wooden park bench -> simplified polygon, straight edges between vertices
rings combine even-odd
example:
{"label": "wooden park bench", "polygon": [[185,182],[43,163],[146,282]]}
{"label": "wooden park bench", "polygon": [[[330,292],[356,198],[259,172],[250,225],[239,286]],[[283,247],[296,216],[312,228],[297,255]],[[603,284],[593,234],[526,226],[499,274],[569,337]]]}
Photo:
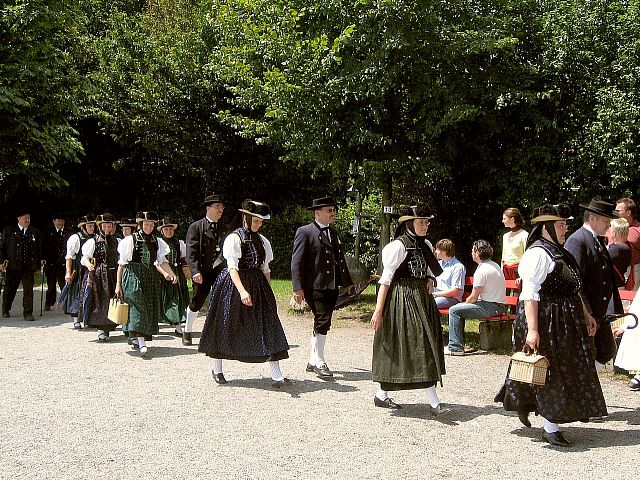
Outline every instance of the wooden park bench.
{"label": "wooden park bench", "polygon": [[[480,346],[482,350],[489,351],[498,349],[505,350],[510,350],[512,345],[513,327],[513,321],[516,317],[518,300],[520,289],[515,280],[505,280],[506,297],[505,299],[506,311],[502,314],[488,317],[480,318],[479,326]],[[465,281],[463,297],[463,301],[469,296],[473,287],[473,277],[467,276]],[[439,310],[441,315],[448,316],[448,308]]]}

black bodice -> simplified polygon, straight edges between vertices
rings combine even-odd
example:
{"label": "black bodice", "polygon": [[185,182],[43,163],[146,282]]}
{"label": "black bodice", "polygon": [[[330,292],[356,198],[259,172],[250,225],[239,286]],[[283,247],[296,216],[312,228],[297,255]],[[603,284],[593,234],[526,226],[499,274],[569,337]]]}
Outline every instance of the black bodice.
{"label": "black bodice", "polygon": [[542,297],[570,297],[578,294],[582,288],[582,281],[580,276],[580,272],[571,256],[564,248],[543,239],[534,242],[530,248],[543,248],[550,256],[553,260],[555,264],[554,270],[549,274],[541,286],[540,293]]}

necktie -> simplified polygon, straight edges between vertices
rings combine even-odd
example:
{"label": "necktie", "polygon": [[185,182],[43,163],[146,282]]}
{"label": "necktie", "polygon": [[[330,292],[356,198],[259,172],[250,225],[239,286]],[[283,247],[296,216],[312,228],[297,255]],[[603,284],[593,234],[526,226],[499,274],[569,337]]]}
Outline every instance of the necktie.
{"label": "necktie", "polygon": [[330,242],[332,241],[331,235],[330,233],[330,229],[328,226],[326,227],[321,228],[322,233],[323,232]]}
{"label": "necktie", "polygon": [[209,228],[214,234],[217,230],[217,222],[209,222]]}

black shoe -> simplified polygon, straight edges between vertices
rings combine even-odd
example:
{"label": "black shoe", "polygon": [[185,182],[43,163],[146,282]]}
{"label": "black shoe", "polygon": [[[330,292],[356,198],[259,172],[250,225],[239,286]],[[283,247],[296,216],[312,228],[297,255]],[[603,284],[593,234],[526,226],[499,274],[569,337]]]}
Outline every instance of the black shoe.
{"label": "black shoe", "polygon": [[314,372],[314,366],[309,363],[308,363],[306,367],[306,372]]}
{"label": "black shoe", "polygon": [[332,378],[333,374],[329,369],[325,362],[322,365],[313,367],[313,371],[318,377],[323,378]]}
{"label": "black shoe", "polygon": [[190,332],[183,332],[182,339],[182,344],[185,346],[192,346],[192,333]]}
{"label": "black shoe", "polygon": [[386,400],[381,400],[376,396],[374,396],[374,405],[377,407],[392,409],[401,409],[402,407],[401,405],[397,404],[390,398],[384,399]]}
{"label": "black shoe", "polygon": [[640,391],[640,381],[638,381],[635,377],[631,379],[628,384],[628,388],[632,391]]}
{"label": "black shoe", "polygon": [[557,446],[568,447],[573,446],[564,436],[562,432],[558,431],[559,432],[550,433],[546,432],[543,428],[542,433],[542,439],[549,443],[549,444]]}
{"label": "black shoe", "polygon": [[49,305],[45,305],[44,307],[44,311],[49,311],[51,310],[51,306]]}
{"label": "black shoe", "polygon": [[24,320],[27,321],[35,321],[35,319],[32,314],[27,314],[24,316]]}
{"label": "black shoe", "polygon": [[77,321],[75,322],[74,323],[73,328],[77,330],[78,330],[82,329],[82,325],[81,322]]}
{"label": "black shoe", "polygon": [[103,332],[98,335],[98,341],[101,342],[106,342],[110,341],[110,338],[108,333]]}
{"label": "black shoe", "polygon": [[10,318],[10,316],[9,312],[2,312],[2,317],[5,318]]}
{"label": "black shoe", "polygon": [[228,383],[226,379],[225,378],[223,373],[216,374],[212,371],[213,378],[216,383],[221,385],[224,384]]}
{"label": "black shoe", "polygon": [[131,348],[134,350],[139,350],[139,343],[137,339],[135,339],[131,341]]}
{"label": "black shoe", "polygon": [[176,329],[174,331],[174,336],[182,338],[183,336],[183,332],[181,332]]}
{"label": "black shoe", "polygon": [[428,405],[429,413],[433,416],[437,416],[441,415],[450,411],[450,409],[445,407],[441,404],[439,404],[435,407],[430,406],[432,405]]}
{"label": "black shoe", "polygon": [[288,387],[293,385],[293,383],[290,379],[286,378],[283,378],[283,380],[277,380],[279,381],[273,380],[272,383],[272,387],[276,389],[279,389]]}
{"label": "black shoe", "polygon": [[529,417],[529,412],[518,412],[518,417],[520,421],[525,427],[530,428],[531,428],[531,424],[528,417]]}

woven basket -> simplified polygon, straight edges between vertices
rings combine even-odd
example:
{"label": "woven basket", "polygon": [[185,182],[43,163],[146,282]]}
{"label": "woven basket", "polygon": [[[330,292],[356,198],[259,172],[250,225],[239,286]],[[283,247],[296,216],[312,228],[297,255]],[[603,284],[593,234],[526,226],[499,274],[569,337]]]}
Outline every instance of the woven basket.
{"label": "woven basket", "polygon": [[509,377],[510,380],[516,381],[533,385],[543,386],[545,384],[547,372],[549,365],[549,361],[543,356],[536,353],[530,354],[523,352],[518,352],[512,355],[510,364]]}
{"label": "woven basket", "polygon": [[122,325],[128,323],[129,305],[122,300],[118,298],[112,298],[109,304],[108,315],[108,319],[117,324],[121,324]]}

